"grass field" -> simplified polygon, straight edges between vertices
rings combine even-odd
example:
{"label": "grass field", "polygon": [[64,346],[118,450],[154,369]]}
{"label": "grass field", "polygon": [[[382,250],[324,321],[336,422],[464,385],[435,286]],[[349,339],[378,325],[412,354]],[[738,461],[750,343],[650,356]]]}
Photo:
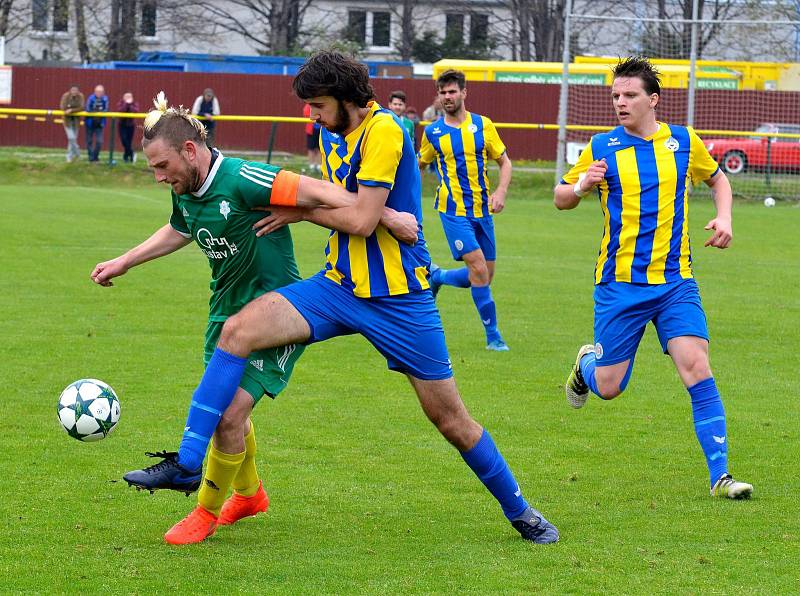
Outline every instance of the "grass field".
{"label": "grass field", "polygon": [[[161,535],[195,504],[181,495],[137,493],[120,481],[123,472],[147,464],[142,452],[177,447],[190,395],[199,378],[208,293],[208,266],[196,247],[135,269],[107,290],[90,283],[93,264],[120,254],[168,220],[169,190],[154,184],[140,163],[129,169],[16,158],[7,150],[0,154],[0,284],[2,379],[7,409],[0,423],[0,515],[6,522],[0,546],[0,592],[225,593],[783,593],[798,592],[800,549],[797,378],[800,308],[797,230],[800,216],[797,204],[736,203],[733,247],[726,251],[701,248],[712,207],[706,200],[692,200],[691,217],[696,270],[712,332],[712,365],[727,408],[732,471],[757,487],[749,503],[711,500],[704,460],[693,434],[689,399],[651,329],[644,338],[627,394],[610,404],[594,399],[580,412],[567,408],[562,387],[578,346],[592,338],[592,266],[601,232],[599,209],[591,202],[570,213],[552,207],[549,182],[518,174],[505,213],[496,218],[500,254],[494,290],[502,330],[512,350],[507,355],[485,352],[481,327],[468,293],[446,287],[438,297],[458,382],[471,413],[490,429],[529,499],[561,529],[562,541],[546,548],[523,542],[505,520],[495,502],[424,417],[404,377],[386,370],[384,360],[360,337],[341,338],[307,349],[285,394],[255,409],[260,464],[272,501],[268,514],[221,530],[205,544],[181,548],[167,547]],[[109,382],[122,399],[122,419],[114,435],[99,444],[82,444],[67,437],[56,423],[56,398],[67,383],[89,375]],[[301,272],[307,276],[320,269],[326,231],[299,224],[293,232]],[[425,182],[425,230],[434,259],[447,264],[449,255],[431,205],[431,180]]]}

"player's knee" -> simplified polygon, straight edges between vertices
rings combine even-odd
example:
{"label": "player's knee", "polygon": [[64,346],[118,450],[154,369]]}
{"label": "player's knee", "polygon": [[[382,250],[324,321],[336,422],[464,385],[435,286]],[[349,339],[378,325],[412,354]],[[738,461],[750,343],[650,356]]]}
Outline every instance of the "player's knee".
{"label": "player's knee", "polygon": [[225,448],[232,444],[240,443],[244,438],[244,425],[240,416],[236,413],[230,413],[226,411],[222,416],[215,432],[216,438],[216,444],[220,447]]}
{"label": "player's knee", "polygon": [[688,381],[687,385],[690,386],[711,377],[712,373],[708,359],[702,355],[692,359],[684,365],[683,376]]}
{"label": "player's knee", "polygon": [[468,266],[469,270],[469,277],[470,281],[473,286],[484,286],[489,285],[491,278],[485,263],[473,263]]}
{"label": "player's knee", "polygon": [[620,379],[604,378],[597,377],[596,380],[600,397],[605,400],[609,400],[613,399],[621,394],[622,390],[620,386]]}
{"label": "player's knee", "polygon": [[237,354],[241,353],[248,354],[252,351],[249,347],[248,342],[248,335],[246,322],[241,314],[237,314],[228,318],[224,324],[218,342],[218,347],[226,351]]}

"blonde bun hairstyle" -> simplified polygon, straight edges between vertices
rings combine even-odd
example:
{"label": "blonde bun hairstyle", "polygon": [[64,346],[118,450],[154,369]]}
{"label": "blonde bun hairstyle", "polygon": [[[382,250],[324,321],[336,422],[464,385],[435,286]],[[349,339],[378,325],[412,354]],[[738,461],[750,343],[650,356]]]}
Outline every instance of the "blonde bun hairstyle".
{"label": "blonde bun hairstyle", "polygon": [[178,150],[185,141],[189,140],[204,144],[207,137],[207,133],[203,124],[181,105],[169,107],[165,93],[161,90],[153,100],[154,107],[145,118],[143,127],[144,131],[143,140],[144,145],[156,138],[163,138]]}

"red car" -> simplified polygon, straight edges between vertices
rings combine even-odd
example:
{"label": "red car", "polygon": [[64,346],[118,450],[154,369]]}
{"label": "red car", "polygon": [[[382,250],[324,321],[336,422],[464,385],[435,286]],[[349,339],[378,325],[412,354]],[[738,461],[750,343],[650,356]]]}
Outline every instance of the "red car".
{"label": "red car", "polygon": [[749,169],[766,169],[769,157],[770,168],[775,170],[795,172],[800,174],[800,137],[792,138],[769,137],[775,133],[800,134],[800,124],[782,124],[764,123],[757,128],[755,132],[764,133],[762,137],[704,139],[704,143],[712,156],[720,165],[721,169],[727,174],[738,174]]}

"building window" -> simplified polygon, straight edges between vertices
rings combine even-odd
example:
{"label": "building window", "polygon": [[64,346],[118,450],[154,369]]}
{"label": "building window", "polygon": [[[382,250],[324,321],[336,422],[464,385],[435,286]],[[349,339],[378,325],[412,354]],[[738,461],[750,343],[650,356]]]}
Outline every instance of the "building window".
{"label": "building window", "polygon": [[391,22],[391,13],[387,12],[374,12],[372,15],[373,19],[372,28],[372,46],[383,47],[389,47],[391,44],[390,28]]}
{"label": "building window", "polygon": [[470,44],[481,45],[486,43],[488,39],[488,34],[489,16],[486,14],[472,14],[470,18]]}
{"label": "building window", "polygon": [[56,32],[68,32],[69,12],[69,0],[55,0],[53,4],[53,26],[52,30]]}
{"label": "building window", "polygon": [[446,16],[446,21],[445,36],[446,40],[457,42],[463,42],[464,34],[464,14],[448,13]]}
{"label": "building window", "polygon": [[362,45],[366,44],[366,11],[360,11],[352,10],[348,12],[348,25],[344,36],[347,40],[358,43]]}
{"label": "building window", "polygon": [[48,4],[49,4],[48,0],[32,0],[32,29],[36,31],[48,31]]}
{"label": "building window", "polygon": [[141,7],[140,36],[155,37],[156,35],[156,23],[157,11],[156,0],[143,0]]}
{"label": "building window", "polygon": [[31,4],[32,16],[32,30],[40,32],[56,32],[63,33],[68,32],[69,26],[69,10],[70,4],[69,0],[32,0]]}

